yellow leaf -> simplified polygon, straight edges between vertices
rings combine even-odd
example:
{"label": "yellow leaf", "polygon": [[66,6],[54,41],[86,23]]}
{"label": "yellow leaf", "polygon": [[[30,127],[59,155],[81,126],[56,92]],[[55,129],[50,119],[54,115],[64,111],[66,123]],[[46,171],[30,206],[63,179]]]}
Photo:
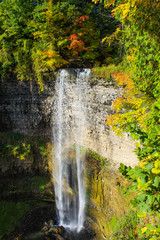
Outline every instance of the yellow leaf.
{"label": "yellow leaf", "polygon": [[138,141],[136,144],[136,147],[140,147],[141,145],[140,141],[139,143]]}
{"label": "yellow leaf", "polygon": [[24,155],[21,155],[19,156],[20,160],[25,160],[25,159]]}
{"label": "yellow leaf", "polygon": [[140,217],[146,217],[146,212],[142,212],[144,213],[137,213],[137,216]]}
{"label": "yellow leaf", "polygon": [[159,174],[160,173],[160,169],[154,168],[152,169],[152,173]]}
{"label": "yellow leaf", "polygon": [[144,169],[145,169],[144,165],[148,164],[146,163],[148,162],[140,161],[139,164],[140,167]]}
{"label": "yellow leaf", "polygon": [[99,1],[100,0],[92,0],[92,3],[93,1],[96,5]]}
{"label": "yellow leaf", "polygon": [[158,157],[159,156],[157,152],[153,155],[156,157]]}
{"label": "yellow leaf", "polygon": [[160,168],[160,161],[158,160],[156,160],[155,162],[155,166],[156,170],[158,168]]}
{"label": "yellow leaf", "polygon": [[115,0],[113,0],[109,1],[109,2],[105,4],[105,7],[108,7],[115,3]]}
{"label": "yellow leaf", "polygon": [[141,230],[142,233],[145,233],[147,231],[147,227],[143,227]]}
{"label": "yellow leaf", "polygon": [[153,158],[152,154],[151,156],[150,154],[147,158],[148,160]]}

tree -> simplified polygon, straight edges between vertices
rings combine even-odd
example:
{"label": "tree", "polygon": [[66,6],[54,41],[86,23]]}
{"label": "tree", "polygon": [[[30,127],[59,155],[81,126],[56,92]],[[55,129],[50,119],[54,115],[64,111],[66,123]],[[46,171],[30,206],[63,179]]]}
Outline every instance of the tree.
{"label": "tree", "polygon": [[[71,66],[75,60],[79,61],[80,66],[92,66],[96,61],[103,62],[107,56],[111,56],[115,48],[103,45],[101,39],[105,33],[114,31],[115,25],[113,20],[111,28],[110,26],[110,20],[115,18],[106,17],[108,13],[100,4],[98,7],[89,0],[84,1],[80,0],[74,2],[73,0],[61,1],[54,0],[50,1],[45,0],[33,1],[29,0],[25,1],[19,0],[6,0],[0,3],[1,28],[0,29],[0,49],[1,53],[0,62],[0,67],[1,77],[5,77],[8,72],[16,74],[19,80],[37,80],[40,86],[40,90],[43,90],[43,75],[58,68]],[[106,25],[106,19],[108,19],[108,23]]]}
{"label": "tree", "polygon": [[[157,239],[160,234],[160,230],[158,225],[160,217],[160,210],[159,206],[160,200],[160,153],[159,149],[160,143],[160,83],[159,79],[160,65],[160,46],[159,41],[160,31],[158,26],[159,18],[159,1],[153,1],[147,0],[143,1],[139,0],[134,0],[130,1],[126,0],[121,0],[116,2],[116,6],[112,13],[123,23],[122,40],[124,44],[125,52],[123,59],[123,71],[113,74],[122,90],[121,96],[114,102],[113,107],[115,110],[115,114],[107,117],[107,124],[112,126],[113,130],[120,134],[124,131],[128,132],[134,139],[138,140],[136,152],[139,160],[139,166],[132,169],[121,164],[120,172],[133,183],[130,189],[132,191],[137,191],[137,195],[135,199],[132,203],[137,210],[140,218],[139,232],[139,236],[143,237],[144,235],[149,239]],[[109,4],[115,1],[107,1]]]}
{"label": "tree", "polygon": [[37,3],[30,0],[25,1],[19,0],[6,0],[0,3],[0,17],[1,21],[0,34],[0,49],[1,53],[0,60],[0,66],[1,76],[4,76],[8,71],[12,71],[14,65],[14,70],[17,74],[18,79],[31,78],[31,68],[32,63],[30,60],[33,37],[28,26],[28,22],[32,19],[33,15],[33,11]]}
{"label": "tree", "polygon": [[94,24],[88,15],[82,15],[84,11],[80,12],[77,6],[71,5],[67,2],[57,2],[49,1],[48,6],[43,9],[43,11],[37,6],[34,17],[33,21],[30,22],[30,26],[32,30],[34,37],[34,42],[32,50],[32,54],[33,64],[34,71],[39,83],[43,86],[42,81],[43,72],[48,71],[52,71],[57,68],[64,66],[68,66],[70,63],[70,59],[78,55],[82,62],[84,60],[94,61],[97,55],[96,51],[99,46],[99,31],[95,31],[95,27]]}

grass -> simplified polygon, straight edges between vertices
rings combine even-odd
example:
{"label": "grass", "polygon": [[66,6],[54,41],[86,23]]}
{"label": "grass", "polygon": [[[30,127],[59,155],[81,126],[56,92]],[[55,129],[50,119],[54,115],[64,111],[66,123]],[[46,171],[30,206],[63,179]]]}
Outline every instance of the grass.
{"label": "grass", "polygon": [[113,229],[114,228],[117,222],[117,216],[115,214],[112,218],[111,223],[110,221],[111,229]]}
{"label": "grass", "polygon": [[36,176],[31,180],[32,182],[31,183],[31,187],[37,188],[37,190],[42,191],[46,190],[45,189],[45,185],[48,183],[48,179],[43,177],[37,176]]}
{"label": "grass", "polygon": [[0,201],[0,239],[2,239],[2,237],[4,234],[8,234],[12,232],[15,228],[15,226],[19,224],[19,221],[22,216],[29,210],[29,204],[24,202],[19,202],[17,203],[4,201]]}
{"label": "grass", "polygon": [[115,221],[114,217],[112,220],[112,224],[113,230],[112,237],[109,239],[116,240],[133,240],[137,239],[136,229],[138,222],[138,220],[136,212],[132,210],[129,211],[129,212],[122,217],[117,221]]}
{"label": "grass", "polygon": [[109,65],[105,67],[97,67],[93,68],[93,72],[96,77],[99,78],[103,78],[107,81],[111,81],[112,79],[111,74],[112,76],[112,73],[117,71],[117,67],[113,64]]}
{"label": "grass", "polygon": [[11,201],[0,201],[0,240],[5,240],[4,235],[8,235],[16,229],[14,228],[20,224],[20,220],[25,214],[28,211],[32,208],[37,206],[42,207],[46,206],[49,204],[43,201],[33,200],[28,200],[26,201],[21,201],[16,203]]}

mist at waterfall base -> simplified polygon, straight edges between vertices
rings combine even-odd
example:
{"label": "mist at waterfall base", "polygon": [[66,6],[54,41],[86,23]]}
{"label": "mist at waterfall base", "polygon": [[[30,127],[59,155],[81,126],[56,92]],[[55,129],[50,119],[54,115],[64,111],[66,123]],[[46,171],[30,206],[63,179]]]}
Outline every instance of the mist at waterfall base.
{"label": "mist at waterfall base", "polygon": [[53,120],[53,143],[54,147],[53,160],[53,177],[54,183],[57,214],[59,222],[58,224],[73,232],[80,233],[84,226],[85,216],[85,198],[84,175],[85,155],[80,145],[83,145],[86,131],[86,118],[87,92],[87,80],[90,73],[90,69],[80,69],[78,70],[74,70],[74,74],[77,78],[71,79],[71,73],[67,70],[60,70],[57,77],[55,89],[55,96]]}

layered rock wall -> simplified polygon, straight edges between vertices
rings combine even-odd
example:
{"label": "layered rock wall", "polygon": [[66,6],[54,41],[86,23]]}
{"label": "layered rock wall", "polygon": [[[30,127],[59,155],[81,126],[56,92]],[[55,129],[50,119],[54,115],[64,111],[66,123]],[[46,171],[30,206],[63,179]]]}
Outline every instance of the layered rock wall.
{"label": "layered rock wall", "polygon": [[[20,83],[16,80],[11,79],[3,84],[1,84],[0,107],[0,124],[1,128],[0,131],[12,131],[22,133],[31,136],[40,136],[51,140],[52,136],[52,127],[54,123],[53,112],[57,110],[54,105],[55,101],[55,75],[44,83],[44,92],[38,93],[39,89],[37,83],[22,82]],[[117,137],[107,126],[105,122],[105,118],[107,115],[112,113],[112,103],[120,93],[120,90],[116,88],[112,82],[107,82],[103,79],[96,79],[91,72],[88,82],[87,87],[84,94],[87,94],[86,117],[86,129],[84,147],[89,148],[96,152],[102,156],[112,160],[117,167],[122,162],[128,165],[137,165],[137,160],[134,152],[135,145],[128,136],[124,136],[124,138]],[[76,78],[76,70],[71,69],[66,71],[68,71],[70,88],[73,90],[75,86]],[[72,111],[70,114],[72,119]],[[74,98],[73,103],[74,105]]]}

